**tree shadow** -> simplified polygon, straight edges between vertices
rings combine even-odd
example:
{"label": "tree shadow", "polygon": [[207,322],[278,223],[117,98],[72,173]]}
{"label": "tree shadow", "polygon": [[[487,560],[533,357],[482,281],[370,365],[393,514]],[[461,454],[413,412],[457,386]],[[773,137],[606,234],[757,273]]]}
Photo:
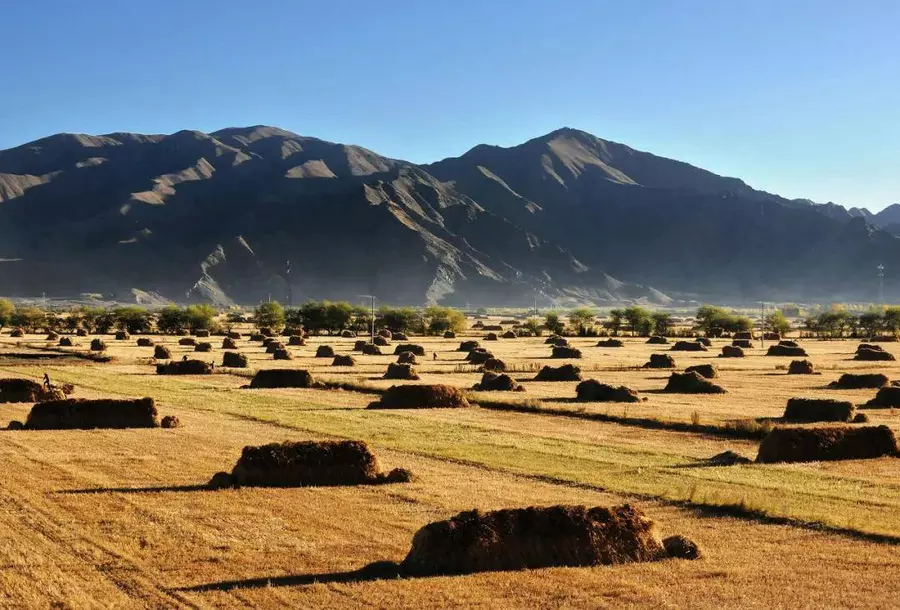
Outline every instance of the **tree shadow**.
{"label": "tree shadow", "polygon": [[338,572],[310,574],[301,574],[272,577],[265,577],[207,583],[192,586],[172,589],[176,592],[195,592],[228,591],[234,589],[251,589],[319,584],[342,584],[401,578],[405,576],[399,563],[388,561],[379,561],[367,565],[357,570]]}

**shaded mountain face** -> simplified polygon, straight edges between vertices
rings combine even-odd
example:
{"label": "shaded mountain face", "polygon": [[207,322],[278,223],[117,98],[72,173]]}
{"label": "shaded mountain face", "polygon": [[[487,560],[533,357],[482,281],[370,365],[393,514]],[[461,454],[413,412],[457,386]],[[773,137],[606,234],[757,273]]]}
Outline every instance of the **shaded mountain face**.
{"label": "shaded mountain face", "polygon": [[70,296],[91,291],[125,299],[137,289],[174,300],[253,303],[270,297],[352,299],[372,293],[385,302],[496,305],[542,302],[610,304],[624,302],[669,303],[671,295],[686,298],[746,300],[784,298],[871,299],[872,279],[864,270],[900,252],[900,240],[853,218],[832,218],[808,206],[754,190],[741,181],[566,129],[512,148],[478,146],[461,157],[423,166],[386,158],[360,147],[336,144],[267,126],[204,132],[184,131],[169,135],[110,134],[103,136],[60,134],[0,152],[0,294]]}

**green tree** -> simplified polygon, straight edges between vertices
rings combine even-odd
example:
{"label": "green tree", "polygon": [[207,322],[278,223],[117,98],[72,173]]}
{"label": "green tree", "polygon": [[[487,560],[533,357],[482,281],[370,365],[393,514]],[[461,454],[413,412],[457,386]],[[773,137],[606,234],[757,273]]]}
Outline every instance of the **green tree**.
{"label": "green tree", "polygon": [[725,309],[707,304],[699,307],[695,316],[698,329],[703,330],[706,334],[710,334],[714,328],[725,328],[724,324],[729,315]]}
{"label": "green tree", "polygon": [[324,315],[326,329],[333,333],[338,332],[349,327],[353,316],[353,307],[350,303],[344,302],[329,302],[325,301],[325,311]]}
{"label": "green tree", "polygon": [[259,305],[255,310],[254,316],[254,320],[258,328],[268,328],[275,332],[279,332],[285,327],[285,312],[281,304],[275,301],[270,301]]}
{"label": "green tree", "polygon": [[461,312],[455,309],[449,307],[435,306],[430,306],[425,309],[424,314],[425,321],[427,328],[429,334],[441,334],[447,331],[459,332],[465,329],[466,325],[465,315]]}
{"label": "green tree", "polygon": [[115,320],[116,327],[131,333],[144,333],[148,332],[152,329],[154,321],[154,316],[147,309],[136,306],[124,306],[116,308],[111,312]]}
{"label": "green tree", "polygon": [[612,309],[609,313],[608,319],[603,322],[603,326],[614,336],[618,336],[624,322],[624,311],[621,309]]}
{"label": "green tree", "polygon": [[528,318],[522,325],[523,328],[531,332],[534,336],[538,337],[543,334],[543,326],[541,322],[536,318]]}
{"label": "green tree", "polygon": [[9,299],[2,298],[4,299],[0,299],[0,329],[11,324],[12,317],[15,311],[15,307]]}
{"label": "green tree", "polygon": [[176,334],[187,329],[189,324],[185,310],[175,304],[165,306],[158,314],[157,321],[157,327],[159,331],[165,334]]}
{"label": "green tree", "polygon": [[652,313],[651,317],[654,334],[665,336],[669,334],[673,326],[672,315],[666,312],[657,311]]}
{"label": "green tree", "polygon": [[45,327],[46,321],[46,313],[38,307],[22,306],[24,307],[17,307],[11,316],[10,323],[12,326],[19,327],[29,332],[34,332]]}
{"label": "green tree", "polygon": [[645,308],[638,306],[632,306],[624,309],[623,316],[626,321],[627,325],[633,336],[648,336],[652,330],[652,319],[649,311]]}
{"label": "green tree", "polygon": [[184,312],[185,320],[191,331],[204,330],[214,330],[215,323],[214,322],[217,312],[215,308],[208,304],[193,304],[185,308]]}
{"label": "green tree", "polygon": [[552,311],[545,313],[545,326],[552,334],[561,335],[564,331],[564,325],[558,313]]}
{"label": "green tree", "polygon": [[900,307],[896,306],[889,306],[885,308],[884,313],[883,328],[885,332],[888,332],[896,336],[900,333]]}
{"label": "green tree", "polygon": [[783,335],[790,331],[791,326],[789,322],[782,311],[776,310],[765,317],[765,327],[770,331],[779,333]]}
{"label": "green tree", "polygon": [[578,308],[570,312],[568,317],[570,325],[575,333],[582,336],[587,334],[594,327],[595,312],[589,308]]}
{"label": "green tree", "polygon": [[409,307],[398,308],[386,306],[382,306],[378,310],[376,318],[376,325],[385,327],[393,332],[409,333],[421,325],[421,316],[419,312],[413,308]]}

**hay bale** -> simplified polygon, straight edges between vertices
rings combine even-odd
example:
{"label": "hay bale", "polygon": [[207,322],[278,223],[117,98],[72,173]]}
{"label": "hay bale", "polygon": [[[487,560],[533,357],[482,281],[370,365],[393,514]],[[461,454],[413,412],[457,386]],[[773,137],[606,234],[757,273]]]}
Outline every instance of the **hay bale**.
{"label": "hay bale", "polygon": [[397,363],[402,364],[409,364],[413,365],[418,364],[417,356],[414,353],[407,351],[399,353],[397,360]]}
{"label": "hay bale", "polygon": [[471,351],[465,359],[469,362],[476,365],[485,363],[495,357],[492,353],[483,348],[477,348]]}
{"label": "hay bale", "polygon": [[261,446],[246,446],[231,473],[231,481],[238,486],[283,487],[358,485],[408,481],[412,478],[408,471],[397,469],[388,473],[382,471],[376,458],[367,444],[361,441],[311,441],[274,443]]}
{"label": "hay bale", "polygon": [[448,330],[444,332],[443,337],[445,339],[455,339],[456,337],[456,333]]}
{"label": "hay bale", "polygon": [[869,408],[895,408],[900,407],[900,387],[892,386],[881,387],[873,398],[864,404]]}
{"label": "hay bale", "polygon": [[332,363],[332,366],[351,367],[356,365],[355,359],[350,355],[336,355]]}
{"label": "hay bale", "polygon": [[828,387],[836,389],[877,389],[889,385],[890,382],[887,376],[883,374],[860,374],[844,373],[838,380],[830,383]]}
{"label": "hay bale", "polygon": [[710,339],[705,337],[698,337],[694,339],[696,342],[701,344],[705,346],[706,347],[711,347],[712,343]]}
{"label": "hay bale", "polygon": [[883,350],[877,350],[862,348],[857,351],[854,360],[863,361],[894,361],[896,360],[893,354]]}
{"label": "hay bale", "polygon": [[79,337],[84,337],[88,336],[88,332],[84,329],[80,328],[76,330],[76,335]]}
{"label": "hay bale", "polygon": [[271,340],[266,344],[266,353],[273,354],[280,350],[284,350],[285,346],[282,342],[275,340]]}
{"label": "hay bale", "polygon": [[63,429],[128,428],[153,428],[159,426],[155,404],[152,398],[140,399],[101,399],[97,400],[79,399],[69,399],[57,400],[36,404],[32,408],[24,425],[25,429],[38,430]]}
{"label": "hay bale", "polygon": [[293,356],[291,352],[285,348],[274,349],[273,356],[273,360],[292,360]]}
{"label": "hay bale", "polygon": [[505,339],[514,339],[518,338],[518,336],[514,331],[510,330],[505,332],[502,336]]}
{"label": "hay bale", "polygon": [[163,363],[157,364],[156,369],[157,374],[162,375],[203,375],[212,374],[214,366],[207,362],[199,360],[183,360],[179,361],[175,360],[167,363]]}
{"label": "hay bale", "polygon": [[544,344],[551,345],[569,345],[566,339],[557,335],[550,335],[546,340],[545,338]]}
{"label": "hay bale", "polygon": [[193,332],[193,335],[199,338],[206,338],[210,337],[210,331],[207,329],[198,329]]}
{"label": "hay bale", "polygon": [[236,341],[229,337],[223,339],[222,345],[222,349],[237,349],[238,347]]}
{"label": "hay bale", "polygon": [[212,344],[208,342],[199,342],[195,347],[194,352],[212,352]]}
{"label": "hay bale", "polygon": [[17,378],[0,379],[0,403],[15,403],[19,402],[32,403],[64,399],[66,394],[60,389],[54,388],[47,388],[42,384],[32,380]]}
{"label": "hay bale", "polygon": [[490,358],[484,362],[482,366],[483,371],[503,372],[507,369],[505,362],[497,358]]}
{"label": "hay bale", "polygon": [[576,398],[578,401],[593,402],[622,402],[631,403],[642,402],[637,392],[625,386],[614,387],[614,386],[602,383],[594,379],[590,379],[580,382],[576,388]]}
{"label": "hay bale", "polygon": [[90,351],[101,352],[107,349],[105,342],[98,338],[96,338],[91,341],[90,347]]}
{"label": "hay bale", "polygon": [[643,365],[643,368],[664,369],[676,367],[676,363],[673,357],[668,354],[651,354],[649,361]]}
{"label": "hay bale", "polygon": [[354,344],[353,351],[363,351],[368,342],[364,340],[357,340]]}
{"label": "hay bale", "polygon": [[470,406],[465,394],[458,388],[442,384],[416,384],[412,385],[400,385],[392,386],[383,394],[378,402],[370,404],[368,408],[397,409],[442,408],[462,408]]}
{"label": "hay bale", "polygon": [[53,331],[49,331],[46,338],[46,341],[57,341],[59,338],[59,334]]}
{"label": "hay bale", "polygon": [[790,340],[780,340],[778,344],[783,346],[795,348],[800,346],[799,345],[796,341]]}
{"label": "hay bale", "polygon": [[732,342],[732,346],[744,349],[749,349],[753,347],[751,340],[747,339],[734,339]]}
{"label": "hay bale", "polygon": [[669,343],[667,338],[662,336],[651,336],[646,342],[647,344],[656,345],[663,345]]}
{"label": "hay bale", "polygon": [[597,343],[597,347],[612,348],[620,348],[624,346],[624,344],[621,340],[613,338],[608,338],[610,339],[601,340]]}
{"label": "hay bale", "polygon": [[154,348],[154,358],[159,359],[172,359],[172,354],[170,348],[166,346],[160,345],[156,345]]}
{"label": "hay bale", "polygon": [[806,357],[808,355],[804,348],[798,346],[794,347],[779,344],[777,345],[770,346],[767,352],[767,356],[790,357]]}
{"label": "hay bale", "polygon": [[702,364],[691,366],[685,369],[685,373],[694,372],[707,379],[718,378],[718,368],[713,364]]}
{"label": "hay bale", "polygon": [[484,337],[485,340],[490,341],[495,341],[499,340],[498,334],[491,332]]}
{"label": "hay bale", "polygon": [[485,371],[480,382],[473,386],[473,390],[482,391],[525,391],[525,388],[514,380],[507,374]]}
{"label": "hay bale", "polygon": [[863,350],[885,351],[883,347],[879,345],[875,344],[866,343],[862,343],[857,347],[856,352]]}
{"label": "hay bale", "polygon": [[345,329],[341,331],[341,337],[344,338],[354,338],[358,335],[354,331],[347,329]]}
{"label": "hay bale", "polygon": [[235,352],[225,352],[223,355],[222,367],[239,368],[248,368],[249,360],[247,356],[243,354]]}
{"label": "hay bale", "polygon": [[855,413],[855,406],[850,402],[830,399],[790,398],[781,419],[802,422],[851,422]]}
{"label": "hay bale", "polygon": [[483,329],[484,325],[483,321],[479,320],[473,324],[472,328],[475,329]]}
{"label": "hay bale", "polygon": [[431,523],[420,529],[414,536],[411,548],[402,565],[403,572],[410,575],[422,576],[532,569],[561,566],[570,567],[619,564],[660,560],[667,556],[667,551],[655,532],[655,524],[640,511],[628,505],[609,508],[576,506],[534,507],[483,512],[477,510],[462,512],[448,520]]}
{"label": "hay bale", "polygon": [[194,347],[197,343],[195,338],[191,337],[184,337],[178,340],[178,344],[181,346],[187,346]]}
{"label": "hay bale", "polygon": [[395,349],[394,354],[398,355],[404,352],[411,352],[420,357],[424,357],[426,353],[424,347],[420,345],[410,344],[398,344]]}
{"label": "hay bale", "polygon": [[870,426],[866,427],[778,427],[765,436],[760,446],[756,461],[760,463],[827,461],[858,459],[869,459],[895,455],[898,451],[897,440],[892,430],[886,426]]}
{"label": "hay bale", "polygon": [[242,336],[240,332],[234,331],[228,331],[226,337],[233,340],[238,340],[242,339]]}
{"label": "hay bale", "polygon": [[389,363],[386,372],[383,377],[385,379],[408,380],[416,380],[421,379],[411,364]]}
{"label": "hay bale", "polygon": [[788,374],[815,374],[814,364],[808,360],[793,360],[788,367]]}
{"label": "hay bale", "polygon": [[671,351],[699,352],[703,352],[708,351],[705,345],[697,342],[689,341],[678,341],[672,346]]}
{"label": "hay bale", "polygon": [[152,339],[148,337],[142,337],[137,339],[136,344],[139,347],[153,347],[154,343]]}
{"label": "hay bale", "polygon": [[264,327],[257,329],[259,330],[259,334],[263,335],[265,337],[271,337],[275,336],[275,334],[271,328],[265,327]]}
{"label": "hay bale", "polygon": [[674,535],[663,539],[663,545],[669,558],[673,558],[689,560],[694,560],[703,559],[704,553],[695,542],[684,536],[680,535]]}
{"label": "hay bale", "polygon": [[322,345],[317,348],[315,355],[316,358],[333,358],[335,355],[335,350],[330,346],[326,345]]}
{"label": "hay bale", "polygon": [[251,389],[270,388],[310,388],[315,387],[318,383],[308,370],[289,369],[267,369],[257,371],[249,386]]}
{"label": "hay bale", "polygon": [[485,325],[481,328],[486,331],[492,331],[501,332],[504,330],[502,325]]}
{"label": "hay bale", "polygon": [[404,333],[400,332],[394,332],[392,336],[393,341],[394,340],[403,341],[407,341],[409,340],[408,336]]}
{"label": "hay bale", "polygon": [[362,353],[365,355],[382,355],[383,353],[379,346],[371,343],[368,343],[363,346]]}
{"label": "hay bale", "polygon": [[21,328],[16,328],[11,331],[10,336],[10,337],[15,338],[20,338],[24,337],[25,334],[23,329]]}
{"label": "hay bale", "polygon": [[576,348],[564,346],[553,346],[551,354],[551,358],[558,359],[582,359],[582,352]]}
{"label": "hay bale", "polygon": [[867,415],[863,413],[857,413],[852,421],[852,423],[869,423],[870,419],[869,419],[868,415]]}
{"label": "hay bale", "polygon": [[263,342],[266,338],[266,336],[260,333],[252,333],[249,338],[249,341],[256,342]]}
{"label": "hay bale", "polygon": [[755,338],[752,331],[739,331],[734,333],[733,338],[737,340],[746,340],[751,341]]}
{"label": "hay bale", "polygon": [[127,340],[130,338],[129,334],[125,331],[117,331],[115,334],[115,339],[118,340]]}
{"label": "hay bale", "polygon": [[393,337],[393,333],[389,329],[383,328],[385,329],[380,329],[377,333],[375,337],[380,336],[386,339],[392,339]]}
{"label": "hay bale", "polygon": [[557,382],[572,381],[579,381],[583,380],[580,367],[571,364],[568,364],[557,367],[543,366],[534,379],[536,381]]}
{"label": "hay bale", "polygon": [[382,347],[388,346],[391,344],[390,340],[380,335],[376,335],[373,340],[374,345]]}
{"label": "hay bale", "polygon": [[722,346],[722,352],[719,357],[726,358],[743,358],[745,354],[742,348],[734,346]]}
{"label": "hay bale", "polygon": [[298,335],[293,335],[289,337],[288,344],[290,346],[306,346],[306,341],[302,336]]}
{"label": "hay bale", "polygon": [[477,340],[465,340],[467,341],[462,341],[456,351],[463,352],[471,352],[471,351],[479,348],[481,346]]}
{"label": "hay bale", "polygon": [[58,344],[61,347],[74,347],[74,343],[71,337],[61,337]]}
{"label": "hay bale", "polygon": [[726,393],[725,389],[718,385],[713,383],[696,372],[692,371],[683,373],[672,372],[664,391],[670,393],[707,394],[717,394]]}
{"label": "hay bale", "polygon": [[170,429],[177,428],[181,427],[181,423],[178,417],[173,415],[168,415],[163,417],[160,423],[161,428]]}

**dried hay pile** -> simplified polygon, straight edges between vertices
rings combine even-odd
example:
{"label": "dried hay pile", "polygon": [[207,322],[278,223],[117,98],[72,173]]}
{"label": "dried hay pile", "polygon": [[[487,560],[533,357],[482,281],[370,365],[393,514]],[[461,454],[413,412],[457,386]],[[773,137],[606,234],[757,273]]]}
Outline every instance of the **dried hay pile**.
{"label": "dried hay pile", "polygon": [[568,364],[557,367],[543,366],[534,379],[536,381],[555,382],[578,381],[582,381],[582,376],[580,367],[571,364]]}
{"label": "dried hay pile", "polygon": [[157,409],[152,398],[140,399],[101,399],[97,400],[79,399],[56,400],[37,404],[32,408],[24,425],[24,429],[39,430],[64,429],[129,428],[153,428],[159,426]]}
{"label": "dried hay pile", "polygon": [[830,383],[828,387],[835,389],[877,389],[889,385],[890,381],[886,375],[878,373],[865,373],[861,374],[843,373],[838,380]]}
{"label": "dried hay pile", "polygon": [[246,355],[236,352],[225,352],[223,355],[222,367],[239,368],[246,368],[249,363],[248,357]]}
{"label": "dried hay pile", "polygon": [[897,438],[888,426],[846,427],[780,427],[773,430],[764,438],[760,446],[756,462],[762,463],[830,461],[838,460],[869,459],[897,455],[898,451]]}
{"label": "dried hay pile", "polygon": [[268,388],[311,388],[316,387],[318,383],[308,370],[289,369],[267,369],[257,371],[249,386],[251,389]]}
{"label": "dried hay pile", "polygon": [[851,422],[855,414],[855,406],[850,402],[831,399],[790,398],[781,419],[802,422]]}
{"label": "dried hay pile", "polygon": [[525,388],[519,384],[507,374],[486,371],[483,374],[481,381],[475,384],[472,389],[478,391],[515,391],[520,392],[525,391]]}
{"label": "dried hay pile", "polygon": [[383,377],[384,379],[401,380],[417,380],[421,379],[411,364],[390,363]]}
{"label": "dried hay pile", "polygon": [[685,369],[685,373],[694,372],[707,379],[718,378],[718,368],[713,364],[701,364],[688,367]]}
{"label": "dried hay pile", "polygon": [[182,360],[180,361],[174,360],[167,363],[161,363],[156,365],[156,372],[160,375],[205,375],[212,374],[214,368],[212,364],[201,360]]}
{"label": "dried hay pile", "polygon": [[625,386],[616,387],[611,385],[605,384],[593,379],[589,379],[579,383],[576,389],[576,396],[578,401],[591,402],[619,402],[632,403],[641,402],[641,399],[636,391]]}
{"label": "dried hay pile", "polygon": [[719,394],[726,393],[725,389],[718,385],[713,383],[695,371],[681,373],[673,372],[670,377],[664,391],[670,393],[707,394]]}
{"label": "dried hay pile", "polygon": [[576,348],[565,346],[553,346],[551,354],[551,358],[558,359],[582,359],[582,351]]}
{"label": "dried hay pile", "polygon": [[414,409],[437,408],[464,408],[470,405],[464,393],[456,387],[441,384],[417,385],[399,385],[390,387],[381,397],[379,401],[370,404],[367,408],[376,409]]}
{"label": "dried hay pile", "polygon": [[651,354],[649,361],[643,365],[643,368],[663,369],[674,368],[676,367],[676,363],[673,357],[667,354]]}

